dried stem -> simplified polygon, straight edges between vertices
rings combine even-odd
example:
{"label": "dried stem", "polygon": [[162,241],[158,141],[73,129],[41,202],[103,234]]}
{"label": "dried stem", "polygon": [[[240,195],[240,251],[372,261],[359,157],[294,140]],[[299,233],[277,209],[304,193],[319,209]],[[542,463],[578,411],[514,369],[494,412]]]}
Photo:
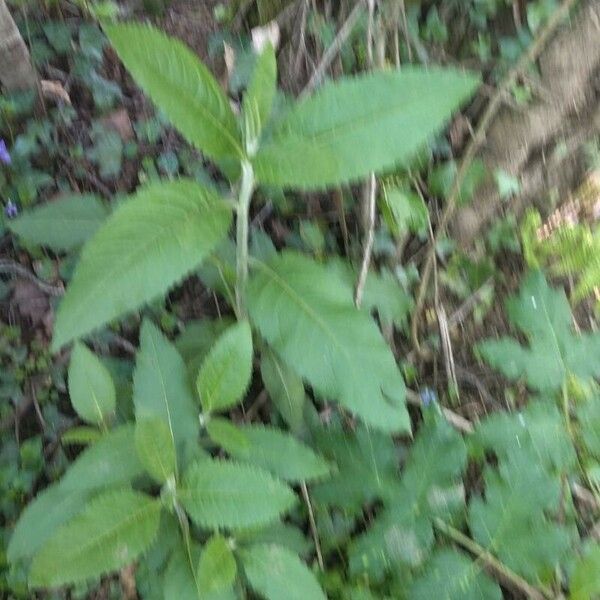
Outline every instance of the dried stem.
{"label": "dried stem", "polygon": [[311,533],[315,547],[315,550],[318,564],[321,571],[325,570],[316,523],[308,490],[305,482],[301,482],[300,486],[302,495],[307,508]]}

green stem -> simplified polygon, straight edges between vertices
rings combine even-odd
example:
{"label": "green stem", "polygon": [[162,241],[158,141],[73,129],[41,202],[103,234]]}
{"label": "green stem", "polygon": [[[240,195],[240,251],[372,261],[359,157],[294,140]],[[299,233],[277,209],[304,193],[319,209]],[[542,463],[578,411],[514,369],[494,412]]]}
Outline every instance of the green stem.
{"label": "green stem", "polygon": [[566,378],[562,385],[562,393],[563,409],[566,427],[569,437],[575,444],[575,440],[573,434],[571,422],[570,411],[569,399]]}
{"label": "green stem", "polygon": [[486,568],[500,579],[506,586],[518,590],[528,598],[536,600],[543,600],[555,597],[551,590],[544,587],[537,588],[531,585],[525,580],[501,562],[487,550],[457,529],[448,524],[439,518],[434,518],[434,525],[437,530],[453,541],[467,550],[476,557]]}
{"label": "green stem", "polygon": [[188,561],[193,576],[198,596],[200,598],[200,592],[199,585],[196,574],[196,566],[194,562],[192,554],[191,539],[189,524],[186,513],[180,505],[176,502],[175,505],[175,510],[183,537]]}
{"label": "green stem", "polygon": [[248,273],[248,240],[249,214],[250,204],[255,182],[253,168],[249,161],[245,160],[242,163],[242,177],[237,208],[236,237],[236,288],[235,292],[238,317],[242,319],[245,315],[245,305],[244,301],[245,289]]}

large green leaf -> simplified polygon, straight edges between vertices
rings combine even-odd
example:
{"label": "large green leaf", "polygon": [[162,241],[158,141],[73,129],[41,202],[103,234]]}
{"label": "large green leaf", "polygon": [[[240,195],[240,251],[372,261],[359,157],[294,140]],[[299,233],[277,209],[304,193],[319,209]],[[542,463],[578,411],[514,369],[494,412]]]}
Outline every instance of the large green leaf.
{"label": "large green leaf", "polygon": [[57,349],[73,339],[81,336],[163,294],[199,264],[227,233],[231,217],[230,210],[212,190],[190,180],[181,180],[157,183],[144,188],[117,209],[84,248],[72,281],[58,311],[52,348]]}
{"label": "large green leaf", "polygon": [[59,530],[43,547],[33,560],[29,578],[30,583],[36,587],[53,587],[81,582],[114,570],[131,563],[150,546],[158,530],[160,518],[161,502],[143,494],[129,490],[107,492],[90,502],[84,512]]}
{"label": "large green leaf", "polygon": [[73,348],[68,373],[68,384],[71,402],[78,415],[85,421],[94,425],[106,425],[107,419],[114,413],[116,405],[116,393],[114,383],[109,371],[93,352],[91,352],[85,345],[77,343]]}
{"label": "large green leaf", "polygon": [[159,483],[164,483],[177,472],[176,452],[171,431],[167,423],[159,417],[151,417],[138,420],[135,427],[135,444],[139,459],[148,473]]}
{"label": "large green leaf", "polygon": [[405,404],[405,389],[403,379],[392,354],[371,316],[354,307],[351,286],[333,268],[329,269],[295,252],[285,252],[266,263],[258,262],[247,290],[248,309],[254,325],[284,361],[306,380],[322,400],[336,400],[367,423],[386,431],[410,431],[410,423]]}
{"label": "large green leaf", "polygon": [[107,433],[98,441],[83,451],[67,470],[61,481],[61,486],[64,490],[73,492],[87,490],[95,490],[105,487],[125,484],[140,476],[144,473],[144,469],[136,453],[134,437],[134,429],[132,425],[124,425]]}
{"label": "large green leaf", "polygon": [[559,478],[547,473],[537,459],[536,455],[526,448],[521,448],[515,443],[513,451],[507,459],[501,462],[498,472],[488,466],[485,471],[485,499],[477,497],[470,502],[468,523],[472,534],[477,542],[498,556],[508,567],[532,581],[549,577],[568,551],[571,539],[567,529],[551,520],[550,515],[558,513],[561,501],[561,482]]}
{"label": "large green leaf", "polygon": [[203,409],[206,413],[227,409],[240,402],[251,380],[253,350],[251,329],[247,321],[241,321],[227,329],[217,340],[202,364],[196,382],[197,389]]}
{"label": "large green leaf", "polygon": [[424,422],[412,447],[399,484],[384,496],[384,508],[367,531],[352,542],[349,552],[350,572],[379,576],[382,572],[401,565],[418,566],[424,561],[434,541],[432,521],[435,517],[452,518],[456,512],[464,507],[464,492],[461,477],[467,458],[466,445],[460,436],[434,408],[424,413]]}
{"label": "large green leaf", "polygon": [[254,161],[256,176],[261,183],[306,188],[320,188],[356,180],[373,171],[378,172],[406,162],[417,151],[445,124],[455,109],[472,94],[479,82],[474,76],[450,70],[404,67],[399,71],[379,72],[327,84],[311,97],[298,103],[276,124],[271,137],[263,143]]}
{"label": "large green leaf", "polygon": [[202,527],[217,529],[224,528],[244,528],[262,525],[273,521],[295,504],[296,498],[292,491],[284,484],[258,468],[228,462],[207,459],[192,465],[185,475],[181,489],[178,493],[179,498],[194,521]]}
{"label": "large green leaf", "polygon": [[53,535],[58,528],[82,510],[89,495],[89,491],[85,490],[78,491],[68,490],[57,483],[50,486],[36,496],[28,505],[20,516],[8,545],[7,554],[9,561],[13,563],[21,559],[32,557],[46,540]]}
{"label": "large green leaf", "polygon": [[326,597],[314,575],[302,561],[295,554],[284,548],[274,545],[255,545],[241,552],[241,558],[245,574],[252,588],[267,600],[326,600]]}
{"label": "large green leaf", "polygon": [[265,348],[262,353],[260,366],[262,379],[271,400],[282,417],[292,431],[297,431],[303,426],[303,413],[306,401],[306,395],[302,379],[275,354],[269,348]]}
{"label": "large green leaf", "polygon": [[210,72],[184,44],[154,28],[133,24],[106,25],[104,29],[119,56],[136,81],[187,140],[211,157],[216,159],[233,156],[241,157],[243,152],[235,118],[225,95]]}
{"label": "large green leaf", "polygon": [[10,230],[29,244],[45,246],[55,251],[62,251],[69,250],[82,244],[90,238],[107,217],[108,211],[99,198],[93,195],[71,195],[43,204],[13,220],[7,223]]}
{"label": "large green leaf", "polygon": [[488,340],[479,345],[479,350],[486,362],[503,373],[508,378],[514,380],[524,377],[529,386],[535,390],[553,392],[561,388],[569,372],[585,379],[600,376],[600,333],[576,335],[573,331],[573,320],[568,300],[562,290],[558,291],[549,287],[541,272],[532,272],[521,286],[519,296],[510,298],[507,303],[507,310],[510,321],[527,337],[530,346],[523,346],[516,339],[504,337],[497,340]]}
{"label": "large green leaf", "polygon": [[588,553],[577,562],[571,579],[569,600],[592,600],[600,595],[600,545],[596,544],[591,547]]}
{"label": "large green leaf", "polygon": [[502,600],[502,593],[500,587],[483,572],[480,564],[461,553],[450,549],[443,549],[435,552],[421,576],[412,583],[408,596],[412,600],[430,600],[434,598],[442,600]]}
{"label": "large green leaf", "polygon": [[134,389],[133,398],[137,420],[155,417],[162,419],[167,425],[174,445],[181,457],[191,447],[197,445],[198,427],[197,411],[189,384],[185,366],[178,352],[157,327],[150,320],[144,320],[140,334],[140,348],[136,357],[136,366],[134,374]]}
{"label": "large green leaf", "polygon": [[208,424],[207,429],[211,439],[225,449],[232,458],[255,465],[273,473],[283,479],[294,482],[303,481],[325,477],[329,473],[330,468],[326,461],[315,453],[307,446],[301,443],[291,436],[276,428],[259,425],[234,426],[230,421],[222,419],[213,419]]}
{"label": "large green leaf", "polygon": [[207,541],[201,554],[198,564],[197,575],[198,587],[205,594],[225,592],[231,589],[235,581],[237,570],[236,562],[231,549],[225,539],[219,535],[215,535]]}

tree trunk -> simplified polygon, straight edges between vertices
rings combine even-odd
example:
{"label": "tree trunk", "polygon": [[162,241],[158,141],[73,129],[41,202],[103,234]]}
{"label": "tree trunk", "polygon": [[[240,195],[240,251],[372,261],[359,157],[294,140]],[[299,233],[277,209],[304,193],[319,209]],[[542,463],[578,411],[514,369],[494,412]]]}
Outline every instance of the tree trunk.
{"label": "tree trunk", "polygon": [[6,91],[11,91],[31,88],[37,85],[37,76],[31,62],[29,52],[4,0],[0,0],[0,83]]}

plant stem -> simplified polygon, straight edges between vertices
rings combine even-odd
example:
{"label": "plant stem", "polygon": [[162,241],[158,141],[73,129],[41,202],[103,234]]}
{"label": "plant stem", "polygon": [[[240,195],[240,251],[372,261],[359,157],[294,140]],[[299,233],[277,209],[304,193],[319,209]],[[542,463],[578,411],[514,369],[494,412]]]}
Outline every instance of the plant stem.
{"label": "plant stem", "polygon": [[245,160],[242,163],[242,177],[237,208],[236,235],[236,288],[235,292],[238,317],[242,319],[245,315],[245,310],[244,295],[248,272],[248,240],[249,218],[249,211],[251,199],[254,188],[254,175],[252,166],[249,161]]}
{"label": "plant stem", "polygon": [[506,586],[519,591],[527,597],[536,600],[550,599],[555,597],[551,590],[544,587],[537,588],[531,585],[525,580],[501,562],[487,550],[457,529],[448,524],[438,517],[434,521],[434,525],[436,529],[447,537],[473,554],[485,567],[502,581]]}
{"label": "plant stem", "polygon": [[570,439],[575,443],[571,424],[570,411],[569,399],[566,378],[562,386],[562,393],[563,409],[566,427],[568,434]]}

